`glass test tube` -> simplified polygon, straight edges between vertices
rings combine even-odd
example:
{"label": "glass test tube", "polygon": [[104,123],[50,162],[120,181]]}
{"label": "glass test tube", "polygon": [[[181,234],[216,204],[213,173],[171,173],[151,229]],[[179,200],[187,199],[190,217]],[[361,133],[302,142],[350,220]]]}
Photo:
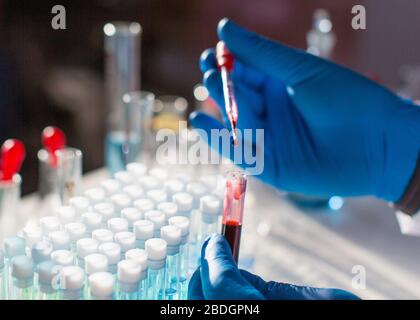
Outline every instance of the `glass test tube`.
{"label": "glass test tube", "polygon": [[0,181],[0,240],[2,240],[9,236],[13,235],[16,231],[20,222],[18,208],[20,199],[22,178],[19,174],[15,174],[11,180],[5,181]]}
{"label": "glass test tube", "polygon": [[62,204],[67,204],[70,198],[81,195],[82,183],[82,153],[79,149],[66,147],[68,148],[57,150],[55,153],[57,157],[58,182],[59,194]]}
{"label": "glass test tube", "polygon": [[105,57],[106,91],[108,95],[107,100],[109,101],[108,112],[108,133],[106,138],[105,155],[105,161],[108,169],[112,174],[116,172],[124,169],[126,163],[126,156],[131,155],[134,150],[130,150],[130,154],[125,154],[124,151],[128,151],[128,143],[132,143],[131,149],[139,145],[138,136],[132,137],[125,136],[131,133],[126,122],[128,118],[127,111],[122,100],[123,94],[140,89],[140,47],[142,30],[141,25],[135,22],[111,22],[104,25]]}
{"label": "glass test tube", "polygon": [[34,268],[34,264],[33,259],[24,255],[13,257],[12,262],[12,270],[11,274],[13,283],[10,287],[11,289],[9,299],[18,300],[33,300],[33,286]]}
{"label": "glass test tube", "polygon": [[134,260],[126,260],[119,261],[117,275],[118,279],[118,285],[117,300],[137,300],[139,296],[138,295],[138,291],[141,274],[141,267],[139,263]]}
{"label": "glass test tube", "polygon": [[165,279],[166,283],[165,288],[163,299],[168,300],[178,300],[180,296],[180,284],[179,280],[180,274],[180,255],[181,233],[182,233],[180,228],[174,225],[166,225],[161,228],[161,238],[167,242],[166,274]]}
{"label": "glass test tube", "polygon": [[169,225],[173,225],[179,227],[181,230],[181,237],[179,257],[180,262],[179,271],[179,283],[180,291],[179,298],[183,300],[187,299],[188,295],[188,284],[189,272],[188,274],[189,268],[189,249],[188,242],[189,236],[190,222],[188,218],[183,216],[175,216],[168,219]]}
{"label": "glass test tube", "polygon": [[25,241],[22,237],[12,236],[7,238],[3,241],[4,257],[4,281],[5,295],[5,299],[9,299],[11,291],[12,281],[11,277],[12,269],[12,261],[14,257],[18,256],[25,255]]}
{"label": "glass test tube", "polygon": [[39,289],[38,277],[37,266],[41,263],[49,260],[52,252],[53,252],[53,248],[52,244],[48,241],[44,240],[40,240],[32,245],[31,249],[31,253],[30,256],[31,256],[33,260],[35,265],[34,284],[35,291],[36,293]]}
{"label": "glass test tube", "polygon": [[135,248],[130,250],[126,252],[125,257],[126,259],[135,261],[139,264],[141,268],[141,272],[139,281],[138,290],[138,299],[140,300],[144,300],[148,298],[147,275],[148,275],[147,254],[146,250],[142,249]]}
{"label": "glass test tube", "polygon": [[166,269],[167,244],[165,240],[157,238],[153,238],[146,241],[145,245],[145,249],[147,253],[148,259],[148,298],[152,300],[162,300],[164,296],[166,283],[165,279]]}
{"label": "glass test tube", "polygon": [[4,280],[5,276],[4,271],[4,255],[2,250],[0,248],[0,300],[4,300],[5,298],[5,291]]}
{"label": "glass test tube", "polygon": [[200,225],[200,229],[198,235],[197,255],[199,260],[200,252],[201,248],[204,241],[209,235],[218,232],[218,221],[219,213],[221,209],[221,203],[219,199],[215,196],[211,195],[207,195],[200,199],[200,214],[201,218]]}
{"label": "glass test tube", "polygon": [[86,256],[84,260],[85,271],[84,290],[84,295],[88,300],[90,291],[89,288],[89,282],[88,280],[90,276],[98,272],[107,272],[108,270],[108,259],[106,255],[98,253],[94,253]]}
{"label": "glass test tube", "polygon": [[113,294],[114,284],[115,280],[113,274],[106,272],[97,272],[89,276],[88,280],[89,288],[89,296],[91,300],[113,300]]}
{"label": "glass test tube", "polygon": [[224,202],[222,221],[222,235],[224,235],[232,250],[232,254],[236,262],[238,262],[239,250],[240,244],[242,223],[246,188],[247,182],[247,178],[245,173],[238,171],[233,171],[228,173],[226,181],[226,192]]}

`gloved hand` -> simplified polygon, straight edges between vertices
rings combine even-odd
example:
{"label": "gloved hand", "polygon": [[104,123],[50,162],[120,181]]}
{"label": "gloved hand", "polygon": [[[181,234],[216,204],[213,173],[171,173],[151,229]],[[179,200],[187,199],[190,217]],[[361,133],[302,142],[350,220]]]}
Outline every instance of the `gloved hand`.
{"label": "gloved hand", "polygon": [[[312,195],[323,196],[339,195],[343,196],[372,195],[391,201],[400,199],[414,171],[420,148],[420,108],[398,97],[380,85],[346,68],[299,50],[277,43],[245,30],[226,19],[219,22],[218,33],[236,59],[232,76],[237,98],[239,112],[238,129],[265,129],[264,145],[265,167],[260,179],[280,189]],[[214,50],[209,49],[202,54],[200,64],[204,77],[204,84],[220,107],[225,118],[221,78],[216,66]],[[225,128],[220,122],[202,113],[194,113],[190,118],[192,125],[205,130],[210,138],[210,130]],[[256,141],[244,141],[250,144]]]}
{"label": "gloved hand", "polygon": [[188,292],[189,299],[204,300],[256,300],[260,299],[279,300],[330,300],[334,299],[339,300],[354,300],[359,298],[351,293],[343,290],[335,289],[326,289],[298,286],[282,283],[277,283],[272,281],[266,282],[261,278],[246,271],[238,269],[233,259],[230,248],[224,237],[219,234],[212,234],[203,244],[201,255],[201,265],[195,272],[190,280]]}

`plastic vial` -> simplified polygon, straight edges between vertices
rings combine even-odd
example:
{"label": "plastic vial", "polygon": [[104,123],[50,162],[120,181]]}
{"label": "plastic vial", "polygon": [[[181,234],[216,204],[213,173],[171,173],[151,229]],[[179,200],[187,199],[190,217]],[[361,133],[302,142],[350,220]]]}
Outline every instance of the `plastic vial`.
{"label": "plastic vial", "polygon": [[88,189],[84,192],[84,196],[89,200],[91,207],[98,203],[104,202],[106,198],[106,192],[103,188],[99,187],[97,187]]}
{"label": "plastic vial", "polygon": [[68,250],[56,250],[51,253],[51,260],[55,266],[59,266],[64,267],[74,265],[75,261],[75,254]]}
{"label": "plastic vial", "polygon": [[134,207],[135,207],[141,211],[143,213],[147,211],[153,210],[155,208],[155,204],[152,200],[148,199],[139,199],[135,201],[134,202]]}
{"label": "plastic vial", "polygon": [[103,203],[99,203],[94,206],[94,211],[102,216],[102,221],[106,226],[106,224],[108,220],[118,216],[114,205],[111,203],[105,202],[101,202]]}
{"label": "plastic vial", "polygon": [[157,178],[161,181],[165,181],[168,179],[169,175],[167,171],[163,168],[155,167],[157,168],[150,169],[149,171],[149,175]]}
{"label": "plastic vial", "polygon": [[118,263],[121,259],[121,249],[120,245],[114,242],[106,242],[108,243],[103,243],[99,245],[98,250],[98,252],[104,255],[108,258],[108,272],[112,274],[116,274],[117,272],[117,265]]}
{"label": "plastic vial", "polygon": [[55,214],[55,215],[59,220],[62,225],[64,225],[72,222],[76,222],[78,219],[75,208],[71,206],[59,206],[54,210]]}
{"label": "plastic vial", "polygon": [[124,254],[128,251],[135,248],[136,246],[136,238],[134,232],[123,231],[115,234],[114,238],[116,243],[120,245],[121,249],[121,253]]}
{"label": "plastic vial", "polygon": [[180,258],[179,251],[180,253],[181,235],[181,229],[174,225],[166,225],[161,228],[161,238],[167,242],[167,248],[166,271],[166,279],[164,298],[166,300],[179,300],[180,286],[179,280],[180,274]]}
{"label": "plastic vial", "polygon": [[92,232],[92,238],[98,241],[99,245],[100,244],[108,242],[112,242],[114,239],[114,235],[112,231],[107,229],[97,229]]}
{"label": "plastic vial", "polygon": [[35,297],[34,298],[38,300],[57,300],[59,297],[59,293],[57,289],[59,273],[60,269],[56,267],[52,261],[47,260],[40,263],[36,268],[36,272],[38,275],[38,289]]}
{"label": "plastic vial", "polygon": [[107,226],[108,224],[108,229],[112,231],[115,234],[119,232],[128,231],[128,222],[126,219],[117,217],[119,218],[113,218],[109,220],[108,221]]}
{"label": "plastic vial", "polygon": [[107,198],[108,197],[116,193],[121,189],[121,185],[117,180],[113,179],[106,179],[100,183],[100,186],[105,190],[106,194]]}
{"label": "plastic vial", "polygon": [[165,218],[166,222],[172,217],[177,215],[178,211],[178,206],[175,204],[177,203],[169,202],[162,202],[164,203],[160,203],[157,208],[159,210],[165,214]]}
{"label": "plastic vial", "polygon": [[138,209],[134,207],[127,207],[129,208],[124,208],[121,212],[121,217],[127,221],[128,223],[128,229],[129,231],[133,231],[133,226],[134,222],[135,222],[142,219],[143,215],[141,211]]}
{"label": "plastic vial", "polygon": [[118,285],[117,300],[138,300],[138,289],[142,271],[139,263],[133,260],[129,260],[125,259],[118,263],[118,272],[117,270]]}
{"label": "plastic vial", "polygon": [[184,216],[190,218],[191,216],[191,212],[193,208],[193,198],[190,194],[185,192],[180,192],[182,193],[177,193],[172,196],[172,202],[173,202],[177,205],[178,209],[178,215]]}
{"label": "plastic vial", "polygon": [[99,244],[97,240],[89,238],[83,238],[78,240],[76,244],[77,254],[77,265],[80,267],[84,268],[84,261],[85,257],[91,254],[96,253],[98,252],[98,248]]}
{"label": "plastic vial", "polygon": [[5,298],[5,291],[4,280],[5,276],[4,271],[4,255],[2,250],[0,250],[0,300],[4,300]]}
{"label": "plastic vial", "polygon": [[83,223],[77,222],[73,222],[65,225],[64,228],[67,232],[70,238],[70,250],[75,253],[76,251],[76,242],[80,239],[84,238],[86,235],[87,230],[85,225]]}
{"label": "plastic vial", "polygon": [[139,281],[138,292],[138,299],[143,300],[148,298],[147,291],[147,276],[148,272],[147,259],[147,252],[143,249],[134,248],[126,252],[125,257],[126,259],[135,261],[139,264],[141,268],[141,272]]}
{"label": "plastic vial", "polygon": [[154,237],[160,237],[160,230],[166,223],[166,218],[164,213],[158,210],[153,210],[144,213],[144,218],[152,222],[154,227]]}
{"label": "plastic vial", "polygon": [[116,216],[120,216],[121,212],[121,210],[132,205],[132,202],[130,197],[124,193],[118,193],[111,196],[111,201],[115,208],[115,210]]}
{"label": "plastic vial", "polygon": [[145,242],[149,239],[153,238],[154,230],[154,223],[148,220],[137,220],[133,225],[133,229],[136,239],[136,247],[142,249],[146,248],[145,247]]}
{"label": "plastic vial", "polygon": [[45,216],[40,219],[40,224],[44,237],[47,237],[51,232],[60,230],[61,224],[60,226],[60,222],[58,218],[54,216]]}
{"label": "plastic vial", "polygon": [[181,180],[175,179],[169,179],[171,180],[167,180],[164,184],[164,190],[165,190],[167,194],[169,199],[172,199],[172,196],[176,193],[182,192],[184,189],[184,184]]}
{"label": "plastic vial", "polygon": [[189,251],[188,240],[189,236],[190,222],[188,218],[183,216],[175,216],[168,220],[169,225],[173,225],[179,227],[181,230],[181,237],[179,257],[180,262],[179,273],[179,283],[180,291],[179,298],[183,300],[187,299],[188,293],[188,280],[187,282],[188,277],[189,265],[188,263],[189,259]]}
{"label": "plastic vial", "polygon": [[148,257],[148,298],[154,300],[162,300],[164,296],[165,288],[165,272],[167,249],[167,244],[165,240],[157,238],[153,238],[146,241],[145,245],[145,249],[147,253]]}
{"label": "plastic vial", "polygon": [[106,255],[98,253],[94,253],[86,256],[85,259],[84,264],[85,268],[85,277],[86,275],[84,290],[85,297],[88,297],[89,293],[89,288],[88,277],[98,272],[107,272],[108,270],[108,259]]}
{"label": "plastic vial", "polygon": [[124,186],[132,184],[135,180],[134,176],[130,173],[127,171],[119,171],[114,174],[114,178],[119,182],[120,182],[121,186]]}
{"label": "plastic vial", "polygon": [[127,164],[126,168],[128,172],[132,174],[138,179],[143,176],[147,174],[147,168],[144,164],[136,162],[132,162],[132,163]]}
{"label": "plastic vial", "polygon": [[111,273],[107,272],[98,272],[89,276],[88,281],[90,291],[89,294],[91,300],[112,300],[113,296],[114,282],[115,282],[114,277]]}
{"label": "plastic vial", "polygon": [[61,298],[65,300],[82,300],[84,297],[84,290],[83,292],[85,276],[82,268],[77,266],[68,266],[63,268],[60,272],[59,282],[60,286]]}
{"label": "plastic vial", "polygon": [[100,213],[94,212],[86,212],[82,217],[82,221],[86,228],[86,232],[85,237],[90,237],[93,231],[103,226],[103,217]]}
{"label": "plastic vial", "polygon": [[130,197],[131,201],[132,202],[133,202],[139,199],[144,198],[144,193],[143,188],[135,184],[130,184],[132,185],[128,185],[123,188],[123,193]]}
{"label": "plastic vial", "polygon": [[54,154],[56,155],[57,159],[57,166],[59,192],[61,198],[61,202],[65,204],[69,203],[69,198],[80,195],[82,182],[82,153],[79,149],[67,147],[62,149],[56,150]]}
{"label": "plastic vial", "polygon": [[30,256],[31,254],[31,249],[34,244],[42,240],[43,236],[42,230],[39,226],[35,225],[26,225],[22,231],[22,235],[25,240],[26,248],[26,255]]}
{"label": "plastic vial", "polygon": [[146,192],[150,190],[157,189],[161,186],[161,181],[157,178],[153,176],[147,175],[140,177],[138,180],[140,184]]}
{"label": "plastic vial", "polygon": [[186,185],[186,192],[187,192],[193,196],[193,207],[194,209],[198,209],[200,204],[200,198],[207,194],[207,188],[203,183],[197,182],[191,182]]}
{"label": "plastic vial", "polygon": [[32,246],[31,253],[31,257],[33,258],[35,265],[36,265],[42,262],[50,259],[51,254],[53,251],[53,247],[51,243],[45,240],[41,240],[36,243]]}
{"label": "plastic vial", "polygon": [[200,229],[198,235],[198,239],[197,254],[200,249],[204,241],[210,234],[218,232],[218,220],[219,214],[221,210],[221,201],[215,196],[211,195],[207,195],[200,199],[200,219],[201,217]]}
{"label": "plastic vial", "polygon": [[69,250],[70,248],[70,237],[68,233],[64,230],[60,230],[56,231],[50,232],[48,236],[53,246],[54,251],[55,250],[61,250],[59,249]]}
{"label": "plastic vial", "polygon": [[151,200],[157,205],[166,201],[167,199],[167,195],[165,191],[161,189],[152,189],[154,190],[149,190],[146,195],[147,195],[147,198]]}
{"label": "plastic vial", "polygon": [[69,205],[73,207],[76,211],[77,216],[81,217],[80,216],[89,210],[90,202],[88,198],[86,197],[80,196],[76,196],[78,197],[74,197],[70,198],[69,203]]}
{"label": "plastic vial", "polygon": [[12,270],[11,274],[13,282],[11,288],[11,295],[9,299],[20,300],[33,300],[33,288],[34,268],[34,264],[33,259],[24,255],[19,256],[15,256],[12,260]]}
{"label": "plastic vial", "polygon": [[11,281],[12,263],[12,259],[17,256],[24,255],[25,253],[25,241],[22,237],[12,236],[7,238],[3,241],[4,257],[4,281],[5,295],[5,299],[8,299],[12,284]]}

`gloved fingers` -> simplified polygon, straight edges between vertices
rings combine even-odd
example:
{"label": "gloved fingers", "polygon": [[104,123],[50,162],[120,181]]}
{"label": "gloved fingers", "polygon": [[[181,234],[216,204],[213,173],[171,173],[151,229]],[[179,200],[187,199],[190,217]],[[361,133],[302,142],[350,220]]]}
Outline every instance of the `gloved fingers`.
{"label": "gloved fingers", "polygon": [[243,277],[253,286],[265,297],[266,285],[267,282],[262,279],[262,278],[247,271],[242,269],[240,269],[240,272]]}
{"label": "gloved fingers", "polygon": [[242,277],[233,259],[230,248],[224,237],[219,234],[212,234],[203,244],[201,256],[201,273],[202,289],[206,299],[264,299],[264,297]]}
{"label": "gloved fingers", "polygon": [[[232,78],[234,82],[238,83],[242,82],[247,85],[250,86],[256,90],[260,89],[266,79],[266,76],[260,72],[256,70],[246,66],[239,61],[235,61],[234,66],[232,73]],[[212,48],[204,50],[200,57],[200,69],[203,74],[210,70],[218,71],[217,63],[216,61],[215,50]]]}
{"label": "gloved fingers", "polygon": [[189,282],[188,289],[188,299],[191,300],[204,300],[204,296],[202,290],[202,286],[200,272],[200,267],[198,267],[193,274]]}
{"label": "gloved fingers", "polygon": [[289,85],[293,85],[317,74],[325,65],[325,61],[319,58],[297,49],[292,48],[277,42],[268,39],[257,34],[244,29],[228,19],[224,18],[219,22],[218,29],[219,38],[225,42],[228,48],[235,57],[244,64],[254,68],[266,74],[276,77]]}
{"label": "gloved fingers", "polygon": [[[253,128],[258,129],[264,128],[261,118],[264,112],[264,102],[261,93],[243,83],[237,82],[234,83],[239,115],[238,122],[238,128],[245,129]],[[204,74],[203,81],[211,96],[216,102],[219,107],[224,123],[229,125],[229,121],[226,113],[224,100],[222,80],[219,72],[214,69],[210,69]]]}

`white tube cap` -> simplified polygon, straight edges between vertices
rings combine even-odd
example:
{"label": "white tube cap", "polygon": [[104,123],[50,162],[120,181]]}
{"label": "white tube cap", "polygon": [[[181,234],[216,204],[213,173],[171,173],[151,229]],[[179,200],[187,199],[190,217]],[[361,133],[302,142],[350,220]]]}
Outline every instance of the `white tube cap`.
{"label": "white tube cap", "polygon": [[198,202],[200,198],[206,194],[207,190],[206,186],[202,183],[198,182],[190,182],[192,183],[188,183],[186,187],[186,191],[192,195],[194,199],[194,200]]}
{"label": "white tube cap", "polygon": [[24,255],[18,255],[20,256],[15,256],[12,260],[12,276],[19,279],[29,279],[33,277],[34,271],[34,263],[32,259],[31,258]]}
{"label": "white tube cap", "polygon": [[164,226],[160,229],[161,233],[161,238],[166,241],[168,246],[179,246],[181,242],[181,237],[182,233],[180,228],[178,226],[174,225],[168,225]]}
{"label": "white tube cap", "polygon": [[55,267],[55,264],[51,261],[47,260],[40,263],[36,268],[36,270],[38,274],[38,279],[39,283],[51,286],[54,279],[59,273],[59,269]]}
{"label": "white tube cap", "polygon": [[97,229],[92,232],[92,238],[98,241],[99,244],[107,242],[112,242],[114,238],[114,235],[112,231],[107,229]]}
{"label": "white tube cap", "polygon": [[88,231],[92,231],[96,229],[101,227],[103,219],[102,215],[96,212],[88,212],[84,214],[83,213],[82,220],[85,225]]}
{"label": "white tube cap", "polygon": [[62,230],[58,230],[56,231],[50,232],[48,236],[52,244],[54,250],[67,249],[69,249],[70,245],[70,238],[69,234],[66,231]]}
{"label": "white tube cap", "polygon": [[167,180],[169,175],[167,171],[165,169],[161,168],[154,168],[150,170],[149,171],[149,175],[155,177],[160,180],[162,181]]}
{"label": "white tube cap", "polygon": [[110,230],[115,234],[119,232],[128,231],[128,222],[126,219],[122,218],[113,218],[107,221],[109,222],[107,223],[109,230]]}
{"label": "white tube cap", "polygon": [[154,231],[158,230],[166,224],[166,219],[165,214],[161,211],[157,210],[153,210],[144,213],[144,218],[152,222],[154,226]]}
{"label": "white tube cap", "polygon": [[97,187],[95,188],[91,188],[85,191],[84,194],[86,198],[88,198],[91,204],[94,205],[101,202],[105,201],[106,197],[106,192],[103,188]]}
{"label": "white tube cap", "polygon": [[107,256],[109,265],[113,265],[119,262],[121,258],[121,248],[119,244],[114,242],[106,242],[108,243],[103,243],[99,245],[98,252]]}
{"label": "white tube cap", "polygon": [[215,196],[211,195],[207,195],[200,198],[200,211],[203,213],[211,215],[219,215],[219,214],[221,210],[221,201]]}
{"label": "white tube cap", "polygon": [[154,238],[147,240],[145,243],[145,248],[148,256],[148,260],[163,260],[166,258],[167,252],[167,244],[165,240],[158,238]]}
{"label": "white tube cap", "polygon": [[129,226],[132,227],[134,222],[138,220],[142,219],[143,216],[141,211],[137,208],[133,207],[127,207],[129,208],[124,208],[121,212],[121,216],[128,221]]}
{"label": "white tube cap", "polygon": [[84,259],[85,272],[89,275],[93,274],[97,272],[107,272],[108,270],[108,260],[106,255],[98,253],[94,253],[86,256]]}
{"label": "white tube cap", "polygon": [[133,184],[129,185],[128,185],[123,188],[123,192],[130,197],[131,200],[134,201],[136,200],[144,197],[144,193],[143,189],[140,186]]}
{"label": "white tube cap", "polygon": [[181,192],[184,190],[184,183],[181,181],[177,179],[169,179],[171,180],[167,180],[164,184],[164,188],[167,193],[171,198],[173,194]]}
{"label": "white tube cap", "polygon": [[77,266],[66,266],[68,267],[63,267],[60,273],[61,280],[60,283],[60,288],[64,290],[78,290],[82,288],[84,284],[84,273],[83,269]]}
{"label": "white tube cap", "polygon": [[115,242],[119,244],[123,253],[126,252],[131,249],[135,248],[136,242],[136,238],[134,233],[133,232],[123,231],[124,232],[119,232],[115,234],[114,239],[115,237]]}
{"label": "white tube cap", "polygon": [[117,276],[119,281],[126,283],[135,283],[139,281],[141,277],[141,274],[142,270],[140,264],[134,260],[130,260],[126,259],[124,260],[123,260],[118,263],[118,267]]}
{"label": "white tube cap", "polygon": [[176,204],[172,202],[163,202],[158,205],[158,210],[162,211],[165,215],[166,220],[167,220],[171,217],[175,216],[177,214],[178,210],[178,208]]}
{"label": "white tube cap", "polygon": [[111,203],[106,202],[102,202],[97,204],[94,206],[94,211],[100,214],[105,222],[114,217],[116,217],[116,211],[114,205]]}
{"label": "white tube cap", "polygon": [[11,236],[7,238],[6,238],[3,243],[4,249],[4,253],[7,258],[11,258],[17,256],[26,254],[25,253],[25,241],[23,238],[16,236]]}
{"label": "white tube cap", "polygon": [[126,194],[124,193],[118,193],[111,196],[111,201],[115,208],[116,214],[116,215],[120,215],[122,209],[131,206],[132,202],[131,198]]}
{"label": "white tube cap", "polygon": [[114,284],[114,277],[111,273],[107,272],[96,272],[98,273],[91,274],[88,278],[89,286],[91,295],[94,297],[108,297],[112,296],[113,292]]}
{"label": "white tube cap", "polygon": [[133,225],[133,227],[134,233],[137,239],[142,240],[146,240],[152,238],[154,233],[154,223],[148,220],[137,220]]}
{"label": "white tube cap", "polygon": [[60,206],[55,209],[55,215],[63,225],[68,223],[75,222],[77,218],[76,211],[74,207],[70,206]]}
{"label": "white tube cap", "polygon": [[74,265],[75,256],[73,255],[75,254],[68,250],[56,250],[51,253],[51,261],[55,264],[53,265],[64,266],[69,266]]}
{"label": "white tube cap", "polygon": [[134,175],[127,171],[119,171],[114,174],[115,181],[116,179],[120,184],[121,186],[128,185],[133,183],[135,179],[134,180]]}
{"label": "white tube cap", "polygon": [[119,182],[117,180],[113,179],[106,179],[100,183],[100,185],[105,191],[107,196],[110,196],[116,193],[120,190],[121,186]]}
{"label": "white tube cap", "polygon": [[50,259],[50,256],[53,250],[53,247],[51,243],[44,240],[41,240],[36,243],[32,246],[31,253],[32,258],[33,258],[35,263],[38,264],[42,262]]}
{"label": "white tube cap", "polygon": [[39,226],[35,225],[28,225],[24,227],[22,231],[22,235],[25,240],[26,246],[30,247],[34,244],[42,239],[43,234],[42,230]]}
{"label": "white tube cap", "polygon": [[134,202],[134,206],[140,210],[142,212],[153,210],[155,206],[155,204],[152,200],[148,199],[139,199],[135,201]]}
{"label": "white tube cap", "polygon": [[97,240],[89,238],[83,238],[78,240],[76,244],[77,252],[78,257],[83,258],[91,254],[96,253],[98,252],[98,248],[99,244]]}
{"label": "white tube cap", "polygon": [[138,178],[146,174],[147,172],[147,168],[144,164],[135,162],[127,164],[126,168],[128,172],[132,173],[134,175]]}
{"label": "white tube cap", "polygon": [[177,193],[172,196],[172,201],[177,204],[179,213],[180,212],[188,212],[192,210],[193,204],[193,198],[189,193],[183,192],[179,192],[181,193]]}
{"label": "white tube cap", "polygon": [[66,228],[65,229],[69,235],[70,239],[71,242],[75,242],[80,239],[84,237],[86,233],[86,227],[83,223],[77,222],[71,222],[73,223],[66,224],[64,228]]}
{"label": "white tube cap", "polygon": [[148,256],[146,250],[142,249],[135,248],[130,250],[125,253],[125,258],[129,260],[133,260],[140,264],[142,271],[145,271],[147,268],[147,264]]}
{"label": "white tube cap", "polygon": [[80,216],[88,210],[90,203],[88,197],[78,196],[77,197],[73,197],[69,199],[69,205],[73,207],[76,211],[76,214]]}
{"label": "white tube cap", "polygon": [[174,225],[180,228],[181,230],[181,234],[183,237],[189,234],[190,221],[187,217],[181,216],[174,216],[168,220],[169,225]]}
{"label": "white tube cap", "polygon": [[141,177],[138,180],[140,184],[147,192],[147,190],[158,189],[161,184],[160,180],[154,176],[146,175]]}
{"label": "white tube cap", "polygon": [[158,204],[166,201],[167,199],[167,195],[165,191],[161,189],[152,189],[154,190],[149,190],[147,193],[147,197],[151,200],[156,204]]}
{"label": "white tube cap", "polygon": [[46,236],[50,233],[54,231],[56,231],[60,229],[60,222],[58,218],[54,216],[45,216],[40,219],[40,225],[44,235]]}

